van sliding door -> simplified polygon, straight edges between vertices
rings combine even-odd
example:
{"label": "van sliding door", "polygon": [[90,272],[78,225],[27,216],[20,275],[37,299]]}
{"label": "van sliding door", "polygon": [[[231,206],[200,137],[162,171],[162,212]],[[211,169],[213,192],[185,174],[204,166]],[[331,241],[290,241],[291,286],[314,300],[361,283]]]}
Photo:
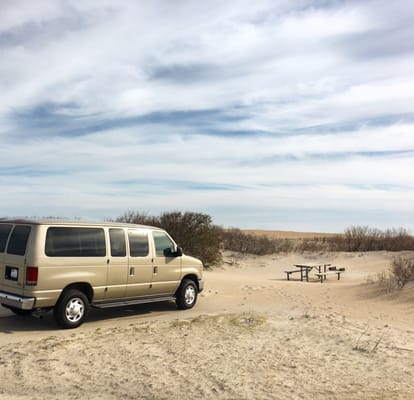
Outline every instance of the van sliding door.
{"label": "van sliding door", "polygon": [[148,231],[137,229],[128,230],[129,256],[128,274],[127,281],[126,297],[133,297],[146,296],[151,294],[152,267],[152,257],[150,253],[149,246]]}
{"label": "van sliding door", "polygon": [[107,276],[107,290],[105,296],[106,299],[115,299],[125,297],[128,272],[128,260],[125,234],[125,230],[121,228],[109,228],[110,248],[110,258],[108,263]]}

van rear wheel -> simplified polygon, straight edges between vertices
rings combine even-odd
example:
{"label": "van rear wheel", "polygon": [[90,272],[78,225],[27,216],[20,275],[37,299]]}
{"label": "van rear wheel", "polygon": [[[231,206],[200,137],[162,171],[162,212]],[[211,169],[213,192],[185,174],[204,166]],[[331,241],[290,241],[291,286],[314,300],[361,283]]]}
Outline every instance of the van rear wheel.
{"label": "van rear wheel", "polygon": [[55,319],[60,326],[65,329],[75,328],[81,325],[84,321],[86,317],[89,310],[89,302],[85,294],[78,290],[69,290],[64,292],[54,309],[54,315]]}
{"label": "van rear wheel", "polygon": [[193,280],[187,279],[182,282],[182,283],[176,294],[176,303],[179,309],[188,309],[192,308],[195,304],[197,299],[197,293],[198,293],[196,285]]}

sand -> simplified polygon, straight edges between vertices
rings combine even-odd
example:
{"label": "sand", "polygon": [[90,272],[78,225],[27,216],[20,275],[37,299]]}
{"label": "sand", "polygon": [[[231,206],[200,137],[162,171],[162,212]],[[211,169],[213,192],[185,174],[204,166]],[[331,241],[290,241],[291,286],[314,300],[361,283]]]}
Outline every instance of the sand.
{"label": "sand", "polygon": [[[0,310],[0,399],[180,399],[184,398],[221,399],[414,399],[414,285],[409,285],[400,292],[388,293],[374,281],[378,273],[388,271],[393,254],[384,252],[354,254],[341,253],[319,254],[297,254],[256,257],[226,253],[224,267],[205,273],[206,287],[194,309],[178,312],[172,302],[110,310],[92,310],[87,322],[75,330],[58,330],[51,316],[40,319],[13,316],[4,309]],[[347,269],[339,281],[332,275],[325,283],[319,283],[311,273],[311,282],[287,281],[284,271],[299,262],[328,262]]]}

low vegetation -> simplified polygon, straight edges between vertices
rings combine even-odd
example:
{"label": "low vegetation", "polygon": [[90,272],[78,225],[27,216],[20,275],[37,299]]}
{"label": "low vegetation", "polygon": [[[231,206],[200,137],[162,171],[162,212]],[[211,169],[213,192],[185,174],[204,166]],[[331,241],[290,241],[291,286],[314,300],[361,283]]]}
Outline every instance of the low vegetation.
{"label": "low vegetation", "polygon": [[220,240],[220,228],[212,224],[212,219],[208,214],[189,212],[165,212],[158,216],[150,216],[144,213],[129,211],[115,220],[118,222],[123,222],[147,225],[164,228],[184,250],[186,254],[193,256],[200,259],[207,268],[221,263]]}
{"label": "low vegetation", "polygon": [[414,281],[414,259],[412,259],[401,257],[396,257],[393,261],[391,267],[391,273],[398,287],[401,288],[411,281]]}
{"label": "low vegetation", "polygon": [[380,289],[380,291],[389,294],[395,291],[398,287],[394,276],[391,272],[387,272],[383,271],[384,272],[377,273],[376,276],[370,276],[366,278],[366,283],[369,284],[377,284]]}
{"label": "low vegetation", "polygon": [[[315,252],[336,251],[359,252],[384,250],[393,251],[414,250],[414,237],[410,235],[406,229],[391,229],[383,231],[365,226],[352,226],[346,229],[343,234],[298,238],[278,238],[244,232],[238,228],[225,229],[213,224],[211,215],[192,212],[165,212],[156,217],[141,212],[129,211],[115,220],[119,222],[125,222],[155,226],[165,229],[171,234],[187,254],[201,259],[207,267],[218,265],[221,261],[221,250],[228,250],[257,255],[266,255],[278,253],[299,252]],[[408,270],[413,266],[405,261],[396,261],[393,271],[398,278],[398,286],[404,285],[407,279],[412,279]]]}
{"label": "low vegetation", "polygon": [[414,250],[414,237],[409,234],[407,230],[402,228],[398,229],[390,229],[383,231],[365,226],[351,226],[345,230],[344,236],[334,237],[329,239],[334,248],[331,250],[338,250],[354,252],[357,251],[371,251],[382,250],[393,251]]}
{"label": "low vegetation", "polygon": [[391,229],[384,231],[367,227],[353,226],[346,229],[344,234],[321,236],[316,236],[312,238],[285,239],[281,238],[271,238],[266,236],[258,235],[246,234],[239,229],[234,229],[222,230],[221,234],[221,238],[224,248],[230,250],[259,255],[271,254],[281,252],[330,251],[341,251],[354,252],[375,251],[382,250],[393,251],[414,250],[414,237],[409,234],[408,231],[402,228],[398,229]]}
{"label": "low vegetation", "polygon": [[230,229],[220,229],[220,238],[223,248],[227,250],[238,251],[236,252],[260,255],[272,254],[282,252],[288,252],[293,250],[292,241],[288,239],[282,239],[270,238],[266,236],[250,234],[247,234],[236,228]]}
{"label": "low vegetation", "polygon": [[367,277],[366,282],[368,284],[376,284],[384,293],[390,294],[403,287],[410,282],[414,282],[414,258],[406,256],[399,256],[394,258],[391,264],[389,272],[384,271],[376,274],[376,276],[371,276]]}

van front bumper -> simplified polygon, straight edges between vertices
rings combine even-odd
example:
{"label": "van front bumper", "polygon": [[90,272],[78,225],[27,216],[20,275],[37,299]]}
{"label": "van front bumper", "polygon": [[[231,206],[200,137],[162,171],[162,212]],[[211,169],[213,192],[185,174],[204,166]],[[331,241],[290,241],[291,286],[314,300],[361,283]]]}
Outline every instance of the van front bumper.
{"label": "van front bumper", "polygon": [[5,292],[0,291],[0,303],[3,305],[16,308],[19,309],[25,310],[29,310],[33,309],[35,302],[35,298],[31,297],[25,297],[12,294]]}
{"label": "van front bumper", "polygon": [[203,291],[204,287],[204,281],[203,279],[199,279],[198,282],[198,292],[201,293]]}

